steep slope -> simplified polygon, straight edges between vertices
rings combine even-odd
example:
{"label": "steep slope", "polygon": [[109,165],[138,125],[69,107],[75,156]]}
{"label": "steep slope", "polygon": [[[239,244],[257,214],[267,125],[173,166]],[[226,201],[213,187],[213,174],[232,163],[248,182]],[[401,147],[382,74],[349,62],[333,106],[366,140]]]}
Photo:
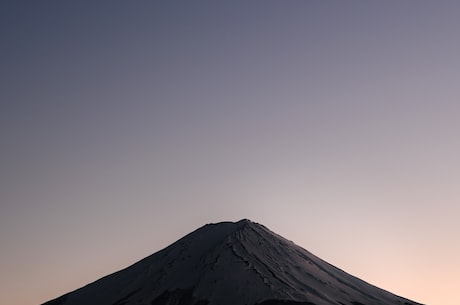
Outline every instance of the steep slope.
{"label": "steep slope", "polygon": [[168,247],[127,268],[49,302],[43,305],[132,305],[136,304],[153,305],[265,305],[290,304],[319,305],[416,305],[416,303],[389,293],[352,276],[320,259],[309,252],[260,225],[246,219],[235,223],[227,222],[206,225],[184,237]]}

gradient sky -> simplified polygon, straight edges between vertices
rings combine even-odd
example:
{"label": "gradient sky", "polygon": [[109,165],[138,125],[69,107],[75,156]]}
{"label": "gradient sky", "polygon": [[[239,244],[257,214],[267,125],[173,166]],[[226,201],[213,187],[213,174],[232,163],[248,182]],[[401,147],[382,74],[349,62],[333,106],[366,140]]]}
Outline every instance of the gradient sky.
{"label": "gradient sky", "polygon": [[3,0],[0,6],[0,137],[0,303],[7,305],[37,305],[120,269],[160,249],[205,223],[246,218],[259,222],[342,269],[384,289],[429,305],[459,305],[460,277],[460,3],[454,1],[40,1]]}

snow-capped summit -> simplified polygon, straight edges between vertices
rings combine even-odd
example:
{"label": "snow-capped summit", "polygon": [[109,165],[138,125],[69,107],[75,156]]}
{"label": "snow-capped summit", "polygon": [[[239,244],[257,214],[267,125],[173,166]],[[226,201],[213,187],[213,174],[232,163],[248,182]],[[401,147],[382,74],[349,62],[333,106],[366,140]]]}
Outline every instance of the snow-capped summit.
{"label": "snow-capped summit", "polygon": [[44,304],[45,305],[234,305],[267,305],[290,304],[319,305],[417,305],[418,303],[405,299],[371,285],[329,264],[302,248],[274,233],[262,225],[244,219],[237,222],[223,222],[215,224],[208,224],[187,235],[164,249],[124,269]]}

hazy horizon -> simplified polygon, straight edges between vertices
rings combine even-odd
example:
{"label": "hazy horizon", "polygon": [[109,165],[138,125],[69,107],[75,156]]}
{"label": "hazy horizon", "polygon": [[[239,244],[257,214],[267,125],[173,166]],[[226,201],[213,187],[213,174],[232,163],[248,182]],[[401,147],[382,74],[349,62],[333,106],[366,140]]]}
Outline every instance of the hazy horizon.
{"label": "hazy horizon", "polygon": [[16,305],[40,304],[124,267],[164,247],[206,223],[247,218],[264,225],[343,270],[388,291],[427,305],[460,305],[459,223],[460,209],[460,104],[459,99],[460,55],[460,3],[449,1],[193,1],[124,2],[120,1],[7,1],[1,3],[0,131],[2,142],[0,157],[0,303]]}

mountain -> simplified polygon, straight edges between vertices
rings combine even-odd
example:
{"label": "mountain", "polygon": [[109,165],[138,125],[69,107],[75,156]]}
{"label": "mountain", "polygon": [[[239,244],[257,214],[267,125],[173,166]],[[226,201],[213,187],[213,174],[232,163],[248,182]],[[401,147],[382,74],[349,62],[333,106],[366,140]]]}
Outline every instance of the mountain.
{"label": "mountain", "polygon": [[264,226],[247,220],[242,220],[236,223],[226,222],[205,225],[162,250],[140,261],[129,267],[98,280],[86,286],[43,304],[45,305],[231,305],[414,305],[419,304],[395,295],[367,283],[331,265],[290,241],[272,232]]}

